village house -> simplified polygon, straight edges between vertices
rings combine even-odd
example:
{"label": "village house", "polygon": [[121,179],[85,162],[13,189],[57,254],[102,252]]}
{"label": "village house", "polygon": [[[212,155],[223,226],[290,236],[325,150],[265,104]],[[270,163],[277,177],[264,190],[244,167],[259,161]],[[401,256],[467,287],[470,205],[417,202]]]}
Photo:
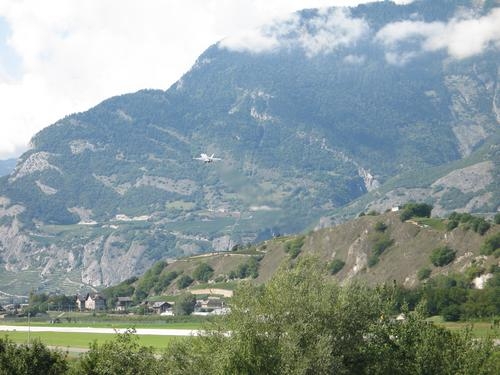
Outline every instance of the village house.
{"label": "village house", "polygon": [[170,311],[171,313],[173,305],[173,304],[168,302],[162,301],[157,301],[159,302],[154,302],[151,306],[151,308],[155,314],[163,314]]}
{"label": "village house", "polygon": [[133,301],[132,298],[127,296],[128,297],[117,297],[116,307],[115,310],[118,311],[127,311],[131,305]]}
{"label": "village house", "polygon": [[78,295],[76,297],[76,303],[78,310],[83,311],[83,310],[100,311],[106,309],[106,299],[98,293],[92,294],[88,293],[85,297]]}
{"label": "village house", "polygon": [[99,294],[95,294],[93,295],[89,294],[85,302],[85,308],[88,310],[98,311],[105,310],[106,308],[106,299],[102,296]]}
{"label": "village house", "polygon": [[211,311],[218,308],[222,308],[224,305],[224,303],[222,299],[218,297],[209,296],[208,298],[200,300],[197,300],[196,305],[196,309],[198,310],[207,311]]}
{"label": "village house", "polygon": [[87,295],[83,296],[81,295],[77,295],[76,298],[76,303],[77,309],[78,311],[82,311],[85,310],[85,301],[87,297]]}

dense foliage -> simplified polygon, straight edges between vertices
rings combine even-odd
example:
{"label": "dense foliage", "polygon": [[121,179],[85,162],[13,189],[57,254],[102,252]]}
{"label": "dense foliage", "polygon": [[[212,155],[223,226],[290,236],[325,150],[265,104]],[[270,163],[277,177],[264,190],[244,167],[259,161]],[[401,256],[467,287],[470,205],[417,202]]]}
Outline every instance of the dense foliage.
{"label": "dense foliage", "polygon": [[[426,315],[431,316],[438,315],[442,315],[445,320],[454,321],[458,320],[489,319],[500,314],[500,268],[496,266],[491,267],[490,270],[479,269],[473,266],[463,274],[444,275],[433,277],[420,286],[412,289],[398,288],[397,297],[399,307],[407,303],[412,308],[416,306],[419,302],[424,303]],[[487,281],[482,289],[473,288],[472,279],[485,271],[489,271],[492,277]],[[425,268],[421,273],[429,273]]]}
{"label": "dense foliage", "polygon": [[69,367],[67,361],[66,355],[58,351],[50,350],[37,339],[28,344],[19,345],[4,337],[0,337],[0,375],[32,375],[36,374],[45,375],[59,375],[66,374]]}
{"label": "dense foliage", "polygon": [[109,341],[101,345],[95,342],[91,344],[90,349],[87,353],[83,354],[70,373],[73,375],[134,375],[138,374],[145,375],[158,375],[167,373],[161,361],[157,361],[152,347],[139,346],[138,337],[134,335],[134,330],[128,330],[127,332],[117,335],[113,341]]}
{"label": "dense foliage", "polygon": [[437,267],[442,267],[448,264],[454,260],[456,252],[452,249],[446,246],[442,246],[444,247],[437,248],[433,250],[430,256],[430,260],[433,265]]}
{"label": "dense foliage", "polygon": [[433,206],[429,204],[423,203],[406,203],[403,207],[400,213],[400,217],[403,222],[411,218],[416,217],[430,217]]}
{"label": "dense foliage", "polygon": [[195,269],[193,272],[193,278],[198,281],[205,282],[207,282],[212,276],[214,271],[212,267],[206,263],[200,263]]}
{"label": "dense foliage", "polygon": [[448,218],[447,229],[451,230],[455,228],[461,223],[465,229],[471,229],[475,232],[483,235],[488,231],[491,226],[489,222],[485,219],[481,217],[475,216],[469,213],[462,213],[452,212]]}
{"label": "dense foliage", "polygon": [[300,260],[292,269],[284,269],[273,277],[269,283],[259,288],[247,283],[239,289],[232,302],[230,315],[225,318],[206,335],[191,343],[179,342],[171,347],[164,358],[173,374],[348,374],[424,374],[460,373],[465,374],[492,374],[500,368],[491,343],[474,341],[466,334],[452,333],[425,321],[419,312],[407,313],[406,321],[400,322],[391,318],[394,307],[391,288],[381,288],[373,291],[359,285],[339,286],[317,271],[323,268],[313,259]]}

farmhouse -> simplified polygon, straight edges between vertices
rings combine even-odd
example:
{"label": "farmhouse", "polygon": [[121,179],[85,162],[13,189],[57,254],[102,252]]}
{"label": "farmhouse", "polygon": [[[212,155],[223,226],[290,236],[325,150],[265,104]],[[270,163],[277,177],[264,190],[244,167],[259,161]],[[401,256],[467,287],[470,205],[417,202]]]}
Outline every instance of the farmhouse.
{"label": "farmhouse", "polygon": [[88,293],[85,297],[78,295],[76,297],[76,302],[77,308],[81,311],[85,310],[100,311],[106,309],[106,299],[98,293],[92,294]]}
{"label": "farmhouse", "polygon": [[127,296],[128,297],[117,297],[116,307],[115,310],[118,311],[127,311],[129,307],[130,307],[133,301],[132,298]]}
{"label": "farmhouse", "polygon": [[157,301],[159,302],[155,302],[151,305],[151,309],[157,314],[161,314],[172,310],[172,308],[173,304],[163,301]]}

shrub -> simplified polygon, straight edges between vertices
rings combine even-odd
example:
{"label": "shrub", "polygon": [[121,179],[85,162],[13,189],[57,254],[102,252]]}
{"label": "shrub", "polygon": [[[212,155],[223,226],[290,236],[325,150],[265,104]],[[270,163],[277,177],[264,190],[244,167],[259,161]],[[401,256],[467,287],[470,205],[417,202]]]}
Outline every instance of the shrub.
{"label": "shrub", "polygon": [[206,263],[200,263],[195,269],[193,272],[193,278],[198,281],[207,282],[213,274],[214,271],[212,267]]}
{"label": "shrub", "polygon": [[425,267],[418,270],[417,275],[418,280],[422,281],[423,280],[428,279],[431,274],[431,269]]}
{"label": "shrub", "polygon": [[402,212],[400,213],[400,217],[401,221],[405,221],[413,217],[430,217],[433,206],[428,204],[422,203],[408,203],[403,206]]}
{"label": "shrub", "polygon": [[372,244],[372,251],[374,255],[379,256],[389,247],[395,242],[389,237],[390,236],[386,233],[382,233],[378,232],[372,237],[373,246]]}
{"label": "shrub", "polygon": [[191,285],[194,280],[188,275],[182,275],[179,279],[178,278],[177,285],[179,289],[183,289]]}
{"label": "shrub", "polygon": [[500,224],[500,213],[496,213],[498,214],[495,214],[494,219],[494,223],[496,224]]}
{"label": "shrub", "polygon": [[481,235],[483,235],[488,231],[490,227],[490,223],[489,223],[483,218],[475,217],[470,221],[470,225],[473,230]]}
{"label": "shrub", "polygon": [[500,249],[500,233],[487,237],[480,249],[480,253],[483,255],[490,255],[495,254],[496,250]]}
{"label": "shrub", "polygon": [[442,313],[443,319],[446,321],[457,321],[459,320],[461,315],[461,311],[459,306],[455,304],[452,304],[443,308]]}
{"label": "shrub", "polygon": [[303,245],[305,237],[303,236],[299,236],[286,242],[285,243],[285,252],[289,254],[292,259],[296,258],[300,253]]}
{"label": "shrub", "polygon": [[434,249],[430,257],[431,263],[437,267],[441,267],[446,265],[453,261],[455,258],[456,252],[450,248],[446,246]]}
{"label": "shrub", "polygon": [[448,220],[446,228],[449,232],[457,227],[458,227],[459,221],[455,220]]}
{"label": "shrub", "polygon": [[377,221],[374,226],[374,229],[378,232],[384,232],[388,227],[385,223],[378,221]]}
{"label": "shrub", "polygon": [[332,276],[339,272],[345,266],[345,262],[339,259],[335,259],[329,263],[328,268]]}
{"label": "shrub", "polygon": [[174,311],[175,315],[182,315],[180,316],[190,315],[194,310],[194,308],[196,304],[196,297],[193,295],[189,293],[184,293],[178,298],[174,306]]}
{"label": "shrub", "polygon": [[368,259],[367,263],[368,267],[374,267],[379,261],[379,257],[377,255],[373,254],[368,258]]}
{"label": "shrub", "polygon": [[68,369],[67,355],[59,351],[50,350],[37,338],[29,344],[23,344],[19,345],[13,342],[7,337],[0,337],[0,374],[7,374],[11,375],[20,374],[51,374],[53,375],[66,374]]}

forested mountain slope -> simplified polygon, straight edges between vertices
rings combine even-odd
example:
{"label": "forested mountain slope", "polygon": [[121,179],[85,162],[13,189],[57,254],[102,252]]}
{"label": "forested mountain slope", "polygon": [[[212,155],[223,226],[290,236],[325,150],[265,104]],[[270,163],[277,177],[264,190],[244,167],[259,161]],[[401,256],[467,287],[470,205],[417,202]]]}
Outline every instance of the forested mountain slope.
{"label": "forested mountain slope", "polygon": [[[425,1],[404,5],[382,2],[347,8],[305,10],[243,38],[233,35],[206,49],[188,73],[166,91],[146,90],[109,99],[86,112],[70,115],[33,136],[31,149],[21,156],[14,172],[0,180],[0,290],[24,294],[32,288],[73,290],[79,287],[108,285],[140,273],[158,260],[216,250],[228,250],[234,245],[260,241],[278,233],[296,233],[318,224],[334,223],[374,206],[383,211],[399,200],[431,200],[443,215],[452,210],[465,210],[492,215],[499,205],[497,136],[500,117],[499,50],[496,35],[480,35],[474,44],[453,43],[467,23],[494,23],[500,12],[497,1]],[[215,154],[223,160],[206,164],[194,159],[201,153]]]}

